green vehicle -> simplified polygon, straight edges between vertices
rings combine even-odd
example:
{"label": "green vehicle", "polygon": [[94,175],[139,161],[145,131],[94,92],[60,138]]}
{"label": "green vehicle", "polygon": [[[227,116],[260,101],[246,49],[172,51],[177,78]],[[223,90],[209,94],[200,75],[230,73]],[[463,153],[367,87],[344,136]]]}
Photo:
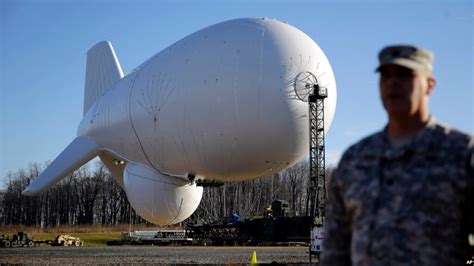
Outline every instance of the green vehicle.
{"label": "green vehicle", "polygon": [[1,235],[0,238],[0,246],[3,247],[8,248],[13,247],[11,248],[18,247],[33,247],[37,245],[35,241],[28,233],[24,232],[17,232],[19,233],[13,235],[12,239],[11,239],[6,235]]}

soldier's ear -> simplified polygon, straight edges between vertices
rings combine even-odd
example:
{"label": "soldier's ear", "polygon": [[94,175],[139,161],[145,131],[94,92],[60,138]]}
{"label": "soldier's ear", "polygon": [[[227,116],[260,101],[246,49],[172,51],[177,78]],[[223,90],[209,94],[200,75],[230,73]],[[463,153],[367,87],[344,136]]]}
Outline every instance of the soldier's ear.
{"label": "soldier's ear", "polygon": [[428,76],[427,81],[428,87],[427,92],[426,92],[429,97],[432,93],[436,85],[436,79],[432,76]]}

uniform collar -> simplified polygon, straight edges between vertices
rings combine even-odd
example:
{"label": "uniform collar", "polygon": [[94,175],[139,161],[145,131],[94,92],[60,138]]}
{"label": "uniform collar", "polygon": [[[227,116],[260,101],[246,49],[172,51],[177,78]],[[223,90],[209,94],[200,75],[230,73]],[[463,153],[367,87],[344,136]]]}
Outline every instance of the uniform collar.
{"label": "uniform collar", "polygon": [[377,151],[381,156],[389,158],[393,158],[402,156],[408,153],[426,153],[430,145],[431,140],[432,136],[431,133],[436,127],[436,121],[434,117],[430,115],[429,119],[423,127],[419,130],[415,134],[409,143],[399,148],[395,148],[391,145],[388,133],[388,125],[378,134],[377,143],[378,143],[377,147],[380,147],[378,151]]}

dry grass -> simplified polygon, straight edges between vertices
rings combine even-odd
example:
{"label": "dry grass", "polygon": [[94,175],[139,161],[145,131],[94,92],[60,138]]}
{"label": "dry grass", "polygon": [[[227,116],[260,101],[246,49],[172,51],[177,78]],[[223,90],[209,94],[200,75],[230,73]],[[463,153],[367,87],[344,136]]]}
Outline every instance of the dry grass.
{"label": "dry grass", "polygon": [[80,238],[84,242],[84,246],[94,247],[99,246],[105,246],[107,241],[112,240],[117,240],[121,239],[121,232],[125,231],[170,229],[181,229],[178,227],[167,227],[153,226],[144,224],[136,225],[121,224],[121,225],[110,226],[94,225],[78,225],[74,226],[68,225],[61,225],[50,228],[44,228],[19,225],[7,225],[2,227],[0,234],[6,234],[11,236],[20,231],[28,233],[38,240],[54,240],[58,234],[65,234]]}
{"label": "dry grass", "polygon": [[154,225],[141,224],[135,225],[121,224],[119,225],[108,226],[100,225],[60,225],[53,227],[44,228],[32,226],[18,225],[6,225],[2,226],[1,233],[4,234],[12,234],[20,231],[27,232],[32,234],[45,233],[56,233],[60,234],[69,233],[87,233],[110,232],[121,232],[125,231],[146,230],[173,229],[182,229],[178,226],[171,226],[165,227]]}
{"label": "dry grass", "polygon": [[[85,247],[92,247],[105,246],[107,241],[114,240],[120,240],[122,236],[120,232],[105,232],[83,233],[71,233],[67,232],[62,234],[67,234],[76,237],[80,238],[83,243]],[[57,237],[58,233],[32,233],[33,237],[38,240],[53,240]]]}

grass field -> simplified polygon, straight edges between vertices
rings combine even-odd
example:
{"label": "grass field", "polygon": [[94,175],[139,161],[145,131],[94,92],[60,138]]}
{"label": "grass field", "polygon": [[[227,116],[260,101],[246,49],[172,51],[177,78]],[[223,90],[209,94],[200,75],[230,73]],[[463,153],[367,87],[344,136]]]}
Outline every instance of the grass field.
{"label": "grass field", "polygon": [[[74,233],[64,232],[61,234],[66,234],[71,236],[80,238],[83,242],[85,247],[94,247],[105,246],[107,241],[112,240],[121,240],[121,232],[100,232],[78,233]],[[31,235],[36,239],[41,240],[54,240],[59,233],[32,233]]]}
{"label": "grass field", "polygon": [[80,238],[86,247],[96,247],[105,246],[107,241],[114,240],[121,240],[123,231],[146,230],[159,230],[161,227],[152,227],[145,225],[135,225],[131,227],[128,225],[104,226],[96,225],[70,226],[59,226],[51,228],[42,228],[17,225],[18,226],[8,226],[2,227],[0,234],[8,234],[11,238],[13,234],[21,231],[26,232],[38,240],[54,240],[58,235],[62,234]]}

